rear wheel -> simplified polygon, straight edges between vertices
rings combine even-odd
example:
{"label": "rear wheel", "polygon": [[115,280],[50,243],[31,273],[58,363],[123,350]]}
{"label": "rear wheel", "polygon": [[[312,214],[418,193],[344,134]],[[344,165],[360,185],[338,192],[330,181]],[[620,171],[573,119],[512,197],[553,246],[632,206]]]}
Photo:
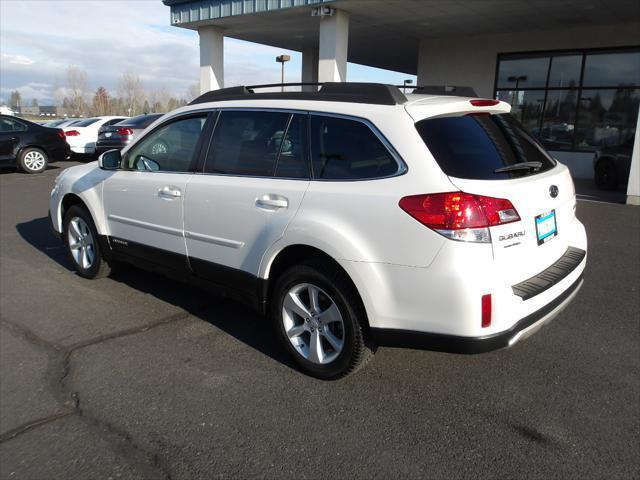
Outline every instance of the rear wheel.
{"label": "rear wheel", "polygon": [[110,265],[104,260],[98,240],[98,235],[93,221],[88,211],[84,207],[77,205],[73,205],[65,214],[63,225],[63,235],[69,258],[77,273],[84,278],[92,279],[101,278],[107,276],[111,271]]}
{"label": "rear wheel", "polygon": [[19,166],[22,171],[30,174],[43,172],[46,168],[48,164],[48,158],[46,154],[43,150],[33,147],[29,147],[22,151],[19,156]]}
{"label": "rear wheel", "polygon": [[371,347],[367,344],[366,331],[366,316],[357,293],[342,271],[323,263],[318,262],[295,266],[284,273],[276,283],[271,309],[271,314],[278,336],[297,364],[306,372],[316,377],[324,379],[334,379],[346,376],[356,371],[366,363],[373,353]]}
{"label": "rear wheel", "polygon": [[602,159],[596,164],[595,171],[595,182],[598,188],[604,190],[612,190],[618,187],[618,176],[617,171],[613,162],[607,159]]}

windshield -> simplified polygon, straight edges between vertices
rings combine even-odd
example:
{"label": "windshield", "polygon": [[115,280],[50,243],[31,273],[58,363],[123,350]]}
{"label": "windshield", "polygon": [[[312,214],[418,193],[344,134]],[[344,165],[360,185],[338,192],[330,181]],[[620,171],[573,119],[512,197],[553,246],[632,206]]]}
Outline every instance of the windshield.
{"label": "windshield", "polygon": [[[461,116],[426,119],[418,122],[416,127],[423,140],[445,174],[454,177],[466,179],[496,180],[513,178],[525,176],[548,170],[555,166],[555,162],[532,136],[528,134],[522,125],[509,114],[475,114]],[[511,167],[510,171],[499,171],[505,167]]]}

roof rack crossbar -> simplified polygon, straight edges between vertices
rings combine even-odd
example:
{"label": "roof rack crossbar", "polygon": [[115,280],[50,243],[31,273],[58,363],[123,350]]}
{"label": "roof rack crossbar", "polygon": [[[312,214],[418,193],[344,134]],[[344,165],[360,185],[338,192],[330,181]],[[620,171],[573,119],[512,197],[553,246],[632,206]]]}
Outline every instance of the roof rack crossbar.
{"label": "roof rack crossbar", "polygon": [[[326,82],[324,83],[283,83],[233,87],[207,92],[194,99],[189,105],[218,101],[243,100],[255,98],[266,99],[293,100],[306,100],[363,103],[383,105],[403,105],[407,100],[403,93],[396,87],[392,85],[373,83]],[[255,90],[261,88],[273,88],[283,86],[321,86],[320,90],[316,92],[270,92],[256,93]]]}

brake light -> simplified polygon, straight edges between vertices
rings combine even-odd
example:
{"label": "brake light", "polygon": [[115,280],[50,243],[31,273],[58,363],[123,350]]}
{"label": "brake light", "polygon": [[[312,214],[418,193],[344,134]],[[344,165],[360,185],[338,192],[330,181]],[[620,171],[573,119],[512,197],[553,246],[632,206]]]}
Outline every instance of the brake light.
{"label": "brake light", "polygon": [[63,130],[56,130],[56,133],[59,138],[63,139],[65,138],[65,134]]}
{"label": "brake light", "polygon": [[491,99],[474,99],[470,100],[471,105],[478,107],[483,107],[494,106],[500,103],[500,101],[499,100]]}
{"label": "brake light", "polygon": [[491,242],[489,227],[519,221],[519,215],[510,200],[471,194],[463,192],[447,192],[442,193],[408,196],[401,199],[399,203],[400,208],[421,223],[448,238],[461,241],[487,243]]}
{"label": "brake light", "polygon": [[65,131],[65,136],[78,136],[81,134],[76,130]]}
{"label": "brake light", "polygon": [[119,135],[126,136],[133,135],[133,130],[129,128],[118,128],[117,132]]}
{"label": "brake light", "polygon": [[492,314],[492,299],[491,294],[487,294],[482,296],[481,301],[481,327],[484,328],[491,326]]}

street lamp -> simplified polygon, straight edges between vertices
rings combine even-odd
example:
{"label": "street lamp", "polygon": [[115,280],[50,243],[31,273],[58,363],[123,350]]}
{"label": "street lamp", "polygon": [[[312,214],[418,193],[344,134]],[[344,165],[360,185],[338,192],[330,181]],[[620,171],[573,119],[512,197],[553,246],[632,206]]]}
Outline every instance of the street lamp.
{"label": "street lamp", "polygon": [[413,80],[411,79],[405,79],[403,83],[403,93],[406,93],[406,89],[407,85],[409,85],[413,84]]}
{"label": "street lamp", "polygon": [[281,55],[276,57],[276,62],[281,63],[281,85],[282,83],[281,91],[284,92],[284,72],[285,62],[291,61],[289,60],[292,58],[288,55]]}

